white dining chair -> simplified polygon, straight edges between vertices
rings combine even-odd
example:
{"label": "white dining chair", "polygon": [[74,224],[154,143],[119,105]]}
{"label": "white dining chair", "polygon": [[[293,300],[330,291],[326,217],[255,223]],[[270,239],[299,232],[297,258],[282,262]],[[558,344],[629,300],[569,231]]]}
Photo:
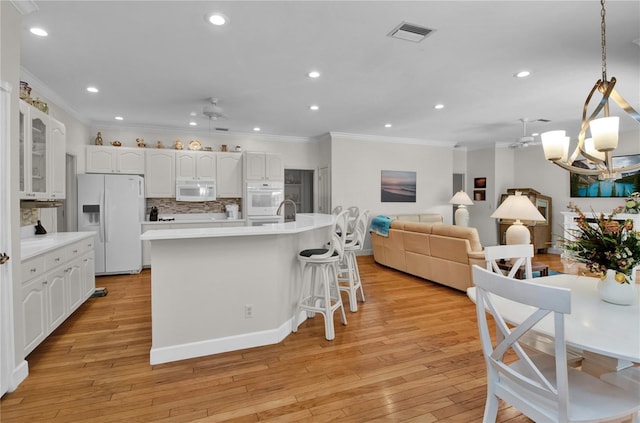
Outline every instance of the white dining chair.
{"label": "white dining chair", "polygon": [[[524,266],[524,279],[532,279],[533,275],[531,262],[534,255],[533,244],[512,244],[510,245],[488,246],[484,248],[486,264],[487,270],[506,276],[514,279],[520,267]],[[537,333],[528,333],[521,338],[521,343],[538,352],[545,353],[550,355],[554,354],[553,338]],[[569,348],[567,352],[568,364],[572,367],[577,367],[581,365],[583,359],[581,351],[574,348]],[[499,266],[501,260],[511,260],[512,266],[509,271],[503,270]]]}
{"label": "white dining chair", "polygon": [[[630,392],[608,384],[593,376],[569,367],[567,363],[564,327],[564,316],[571,313],[571,290],[534,283],[524,280],[515,280],[474,265],[472,270],[476,293],[476,310],[482,348],[487,368],[487,394],[483,423],[496,422],[500,398],[536,422],[594,422],[617,421],[627,418],[632,422],[637,422],[637,414],[640,409],[640,400]],[[519,342],[520,338],[527,333],[541,320],[548,316],[554,321],[554,355],[529,355]],[[527,316],[520,325],[507,324],[497,311],[497,303],[505,300],[520,303]],[[493,316],[497,331],[502,335],[494,342],[491,338],[488,315]]]}
{"label": "white dining chair", "polygon": [[534,253],[533,244],[512,244],[508,245],[488,246],[484,248],[485,254],[485,258],[488,270],[491,270],[497,273],[504,274],[503,270],[499,266],[499,260],[511,260],[512,267],[505,275],[513,279],[520,268],[524,265],[524,279],[530,279],[533,277],[531,263]]}

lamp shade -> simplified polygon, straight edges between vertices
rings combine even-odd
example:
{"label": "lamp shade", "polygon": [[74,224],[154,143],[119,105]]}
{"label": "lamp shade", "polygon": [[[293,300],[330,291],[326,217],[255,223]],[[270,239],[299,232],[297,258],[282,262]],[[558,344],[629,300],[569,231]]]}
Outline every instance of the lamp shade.
{"label": "lamp shade", "polygon": [[546,220],[530,200],[527,196],[522,196],[520,191],[516,191],[515,195],[509,195],[506,199],[494,212],[490,217],[495,218],[534,221],[544,221]]}
{"label": "lamp shade", "polygon": [[462,191],[459,191],[453,196],[449,202],[450,204],[461,205],[473,205],[473,203],[469,196],[465,192],[461,190]]}

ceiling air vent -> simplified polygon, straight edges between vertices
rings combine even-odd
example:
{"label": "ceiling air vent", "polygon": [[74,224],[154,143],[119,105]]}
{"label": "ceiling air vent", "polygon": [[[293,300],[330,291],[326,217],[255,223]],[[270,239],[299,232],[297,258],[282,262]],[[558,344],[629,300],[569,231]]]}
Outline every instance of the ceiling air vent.
{"label": "ceiling air vent", "polygon": [[392,37],[414,42],[420,42],[433,32],[434,30],[424,27],[412,24],[406,22],[402,22],[399,26],[392,30],[388,35]]}
{"label": "ceiling air vent", "polygon": [[227,128],[216,127],[215,130],[217,131],[221,131],[226,132],[230,130]]}

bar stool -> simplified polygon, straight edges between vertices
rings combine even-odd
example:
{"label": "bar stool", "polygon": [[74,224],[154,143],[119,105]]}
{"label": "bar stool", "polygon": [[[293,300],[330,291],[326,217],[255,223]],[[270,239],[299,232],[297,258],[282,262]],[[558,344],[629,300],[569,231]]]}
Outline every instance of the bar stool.
{"label": "bar stool", "polygon": [[345,252],[343,260],[340,263],[338,278],[338,282],[340,290],[345,292],[349,295],[350,312],[357,312],[358,308],[357,299],[357,292],[360,291],[361,302],[365,302],[365,298],[362,285],[357,262],[356,253],[363,249],[365,235],[368,224],[369,213],[366,209],[358,216],[354,226],[354,232],[347,235],[347,240],[345,244]]}
{"label": "bar stool", "polygon": [[355,206],[350,206],[347,210],[349,213],[347,217],[347,232],[348,234],[352,234],[354,232],[357,219],[360,213],[359,212],[359,207]]}
{"label": "bar stool", "polygon": [[292,332],[297,331],[299,313],[304,310],[309,318],[314,317],[316,313],[320,313],[324,316],[325,330],[325,338],[332,341],[335,336],[333,313],[340,308],[342,325],[346,325],[347,321],[339,289],[337,276],[338,266],[344,255],[344,247],[346,239],[347,211],[343,211],[337,217],[331,235],[331,241],[327,248],[310,249],[301,251],[297,257],[302,267],[302,284],[296,311],[294,315]]}

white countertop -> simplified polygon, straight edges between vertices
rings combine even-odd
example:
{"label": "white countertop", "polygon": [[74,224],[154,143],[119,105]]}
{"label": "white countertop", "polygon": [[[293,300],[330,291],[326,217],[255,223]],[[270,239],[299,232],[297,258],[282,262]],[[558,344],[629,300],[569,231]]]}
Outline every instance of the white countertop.
{"label": "white countertop", "polygon": [[243,226],[211,228],[160,229],[149,230],[144,232],[141,237],[142,240],[166,240],[220,237],[243,236],[286,234],[298,233],[322,227],[333,225],[336,216],[329,214],[306,213],[302,214],[298,214],[295,222],[290,222],[264,225],[260,226]]}
{"label": "white countertop", "polygon": [[50,251],[73,243],[80,240],[94,236],[95,232],[60,232],[58,233],[54,233],[24,238],[21,241],[21,260],[25,260]]}
{"label": "white countertop", "polygon": [[228,219],[225,213],[192,213],[190,214],[163,214],[158,216],[159,220],[157,221],[149,221],[147,220],[142,223],[145,225],[161,225],[159,226],[170,224],[196,224],[222,222],[229,223],[234,222],[241,223],[245,222],[245,219]]}

